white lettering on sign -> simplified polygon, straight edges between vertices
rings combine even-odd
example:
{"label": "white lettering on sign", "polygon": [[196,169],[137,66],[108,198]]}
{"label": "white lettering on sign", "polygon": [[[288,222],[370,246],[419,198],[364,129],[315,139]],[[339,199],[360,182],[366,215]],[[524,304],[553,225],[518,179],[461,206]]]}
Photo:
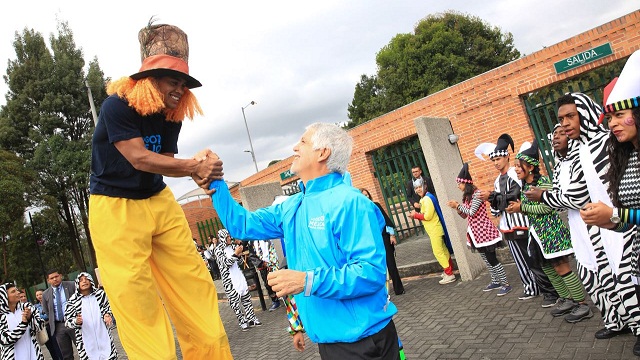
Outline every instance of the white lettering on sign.
{"label": "white lettering on sign", "polygon": [[568,66],[573,66],[578,64],[582,64],[599,55],[594,49],[587,51],[566,59],[567,65]]}

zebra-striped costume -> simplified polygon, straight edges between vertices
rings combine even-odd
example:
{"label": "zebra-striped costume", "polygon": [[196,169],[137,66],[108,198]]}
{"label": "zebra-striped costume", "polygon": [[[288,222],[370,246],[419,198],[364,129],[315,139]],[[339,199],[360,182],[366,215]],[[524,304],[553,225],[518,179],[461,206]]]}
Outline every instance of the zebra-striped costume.
{"label": "zebra-striped costume", "polygon": [[[237,265],[240,261],[240,258],[233,256],[234,247],[226,244],[226,239],[229,234],[225,228],[218,231],[218,243],[214,249],[214,253],[220,272],[226,296],[227,296],[229,303],[237,318],[239,326],[243,327],[248,322],[253,321],[254,323],[258,321],[254,311],[250,293],[247,288],[245,280]],[[233,284],[231,270],[241,273],[233,275],[240,281],[244,281],[244,287],[241,289],[236,289]],[[242,313],[241,306],[244,308],[245,314]]]}
{"label": "zebra-striped costume", "polygon": [[[495,217],[501,216],[500,223],[500,230],[505,235],[505,239],[508,239],[507,234],[511,234],[519,230],[524,230],[528,231],[529,224],[526,215],[519,213],[509,214],[504,210],[510,201],[518,201],[520,194],[520,182],[517,178],[514,168],[510,168],[507,173],[499,175],[494,182],[494,190],[489,199],[491,205],[490,210],[492,215]],[[523,240],[512,241],[508,240],[508,244],[522,282],[525,294],[530,295],[540,295],[540,289],[535,276],[528,264],[527,241]],[[547,277],[548,287],[552,287]],[[540,273],[544,274],[540,269]]]}
{"label": "zebra-striped costume", "polygon": [[[592,300],[601,312],[605,326],[617,332],[627,325],[636,335],[640,335],[640,310],[632,279],[632,244],[635,233],[635,227],[623,233],[623,238],[616,244],[622,248],[619,256],[609,258],[606,252],[612,253],[601,235],[607,231],[596,226],[585,225],[587,230],[577,228],[577,221],[571,225],[572,214],[579,217],[578,211],[586,204],[593,201],[585,173],[585,166],[593,167],[597,178],[606,186],[605,176],[608,164],[607,148],[609,139],[607,130],[598,125],[598,117],[602,109],[587,96],[581,93],[572,93],[580,119],[580,138],[576,141],[571,141],[570,152],[565,162],[569,162],[569,174],[555,174],[553,191],[545,191],[540,201],[558,210],[568,209],[571,227],[573,245],[578,267],[579,276]],[[560,177],[568,175],[568,179],[560,185]],[[578,231],[583,232],[585,237],[574,236]],[[567,169],[566,163],[554,169]],[[585,154],[591,154],[590,159],[585,158]]]}
{"label": "zebra-striped costume", "polygon": [[[84,276],[91,282],[92,292],[88,296],[95,296],[100,311],[99,315],[102,319],[105,315],[109,315],[113,320],[113,316],[106,293],[101,289],[97,288],[91,275],[85,272],[80,272],[75,280],[75,287],[76,291],[67,301],[65,308],[65,326],[74,330],[75,338],[75,344],[80,360],[88,360],[90,359],[83,336],[82,325],[77,325],[76,320],[78,315],[82,314],[84,318],[88,318],[87,309],[83,309],[83,296],[80,292],[80,278]],[[92,339],[101,346],[110,346],[110,351],[108,360],[117,360],[117,353],[110,330],[102,320],[99,325],[103,325],[110,341],[110,344],[103,344],[98,342],[103,338]],[[107,348],[101,348],[99,353],[105,353]]]}
{"label": "zebra-striped costume", "polygon": [[[42,320],[37,309],[29,303],[24,303],[18,302],[16,306],[16,311],[20,309],[20,317],[24,308],[27,307],[31,308],[32,316],[29,324],[23,324],[21,321],[15,329],[9,330],[7,316],[11,316],[9,307],[7,289],[5,285],[0,285],[0,360],[23,360],[21,359],[16,359],[15,352],[15,345],[23,336],[29,336],[32,344],[35,348],[36,360],[45,360],[36,336],[38,331],[46,331],[44,328],[44,320]],[[25,335],[26,330],[30,333]]]}

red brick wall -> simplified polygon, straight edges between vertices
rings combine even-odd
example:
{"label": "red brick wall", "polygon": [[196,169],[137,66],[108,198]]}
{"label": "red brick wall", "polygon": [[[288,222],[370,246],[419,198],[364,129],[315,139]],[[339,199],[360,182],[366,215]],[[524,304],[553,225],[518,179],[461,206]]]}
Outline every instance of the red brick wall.
{"label": "red brick wall", "polygon": [[[382,198],[378,183],[373,174],[373,168],[369,152],[417,134],[412,120],[420,116],[448,118],[451,122],[454,132],[461,136],[458,144],[463,160],[470,162],[470,170],[475,181],[481,189],[491,187],[497,174],[490,162],[479,160],[474,154],[475,147],[482,142],[494,143],[501,133],[507,132],[513,137],[517,150],[522,142],[532,140],[533,136],[524,105],[519,96],[570,78],[628,56],[640,47],[640,10],[622,17],[463,82],[433,94],[381,116],[350,130],[354,140],[354,149],[349,168],[355,187],[367,187],[377,201]],[[613,55],[560,74],[555,74],[554,63],[583,51],[608,42],[612,45]],[[290,157],[242,181],[241,186],[255,185],[274,181],[289,182],[293,179],[280,180],[280,174],[288,169],[292,161]]]}

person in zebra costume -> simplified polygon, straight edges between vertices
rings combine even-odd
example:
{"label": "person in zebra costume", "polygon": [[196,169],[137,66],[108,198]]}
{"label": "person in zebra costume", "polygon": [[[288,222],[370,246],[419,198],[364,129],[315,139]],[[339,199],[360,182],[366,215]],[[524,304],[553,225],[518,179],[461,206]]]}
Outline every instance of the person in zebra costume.
{"label": "person in zebra costume", "polygon": [[633,332],[636,336],[640,334],[640,311],[632,277],[632,243],[636,229],[631,229],[618,233],[592,225],[581,225],[580,212],[588,203],[610,202],[606,189],[608,184],[606,174],[609,163],[607,148],[609,144],[609,132],[599,124],[599,116],[603,111],[591,98],[581,93],[568,93],[557,100],[559,122],[572,142],[571,150],[568,155],[569,160],[568,174],[557,174],[554,178],[553,192],[534,187],[525,193],[528,199],[542,202],[558,210],[569,209],[569,222],[571,231],[584,236],[572,235],[572,243],[578,269],[578,274],[587,292],[602,314],[605,327],[594,334],[597,339],[607,339],[623,333]]}
{"label": "person in zebra costume", "polygon": [[44,320],[42,320],[37,309],[29,303],[21,303],[19,300],[18,290],[13,283],[7,283],[0,286],[0,360],[22,360],[24,359],[45,360],[36,336],[38,331],[44,331]]}
{"label": "person in zebra costume", "polygon": [[477,251],[487,266],[491,279],[491,283],[482,290],[486,292],[500,288],[496,296],[503,296],[510,292],[512,288],[509,283],[503,266],[497,258],[496,253],[496,249],[504,246],[500,232],[487,215],[485,202],[480,197],[480,192],[474,184],[468,168],[468,163],[464,163],[462,168],[456,180],[458,187],[463,193],[462,204],[454,200],[450,200],[447,205],[456,210],[461,217],[466,219],[468,223],[467,236],[467,245],[473,252]]}
{"label": "person in zebra costume", "polygon": [[[527,199],[522,192],[520,201],[514,201],[506,208],[509,213],[522,212],[528,216],[531,224],[530,229],[533,241],[529,244],[529,252],[542,266],[543,270],[560,296],[557,306],[551,312],[552,317],[566,315],[564,319],[571,324],[593,317],[593,312],[585,300],[585,294],[579,279],[570,267],[568,255],[573,253],[569,230],[556,211],[547,205]],[[551,180],[540,173],[539,163],[539,152],[537,140],[534,139],[533,143],[524,143],[516,157],[516,172],[519,179],[523,181],[523,192],[534,186],[546,189],[552,189]]]}
{"label": "person in zebra costume", "polygon": [[[607,172],[607,178],[609,185],[608,191],[612,204],[597,202],[587,204],[581,212],[584,221],[588,224],[619,231],[623,231],[630,227],[636,227],[636,232],[632,245],[632,275],[637,297],[640,299],[640,274],[639,263],[640,241],[640,199],[640,160],[638,156],[640,125],[640,51],[635,51],[627,61],[619,77],[615,79],[604,89],[604,115],[599,120],[607,119],[607,125],[610,130],[608,153],[610,160],[610,165]],[[634,354],[640,355],[640,337],[634,348]]]}
{"label": "person in zebra costume", "polygon": [[76,292],[67,301],[65,309],[65,326],[75,331],[75,343],[80,360],[100,359],[117,360],[117,353],[110,330],[114,326],[113,316],[106,293],[101,289],[97,288],[91,274],[84,272],[80,272],[75,279]]}
{"label": "person in zebra costume", "polygon": [[514,144],[510,134],[502,134],[498,139],[496,145],[485,143],[479,145],[475,152],[480,159],[485,160],[482,154],[487,154],[500,174],[494,181],[494,191],[482,191],[480,195],[482,200],[490,202],[492,215],[500,218],[499,228],[508,244],[513,258],[518,270],[523,286],[523,293],[519,296],[519,300],[528,300],[543,293],[543,307],[549,304],[555,304],[559,297],[547,276],[543,271],[540,264],[533,259],[528,253],[528,245],[530,234],[529,229],[529,221],[526,215],[520,213],[510,214],[505,211],[510,201],[519,200],[522,182],[517,178],[514,167],[510,167],[510,157],[509,146],[514,152]]}
{"label": "person in zebra costume", "polygon": [[[242,247],[232,245],[232,239],[229,233],[226,229],[220,229],[218,233],[217,243],[215,244],[214,253],[220,272],[223,283],[224,289],[230,305],[236,316],[240,327],[242,331],[246,331],[251,327],[262,325],[255,314],[249,290],[244,275],[238,265],[241,261]],[[242,312],[241,307],[243,308],[245,313]]]}

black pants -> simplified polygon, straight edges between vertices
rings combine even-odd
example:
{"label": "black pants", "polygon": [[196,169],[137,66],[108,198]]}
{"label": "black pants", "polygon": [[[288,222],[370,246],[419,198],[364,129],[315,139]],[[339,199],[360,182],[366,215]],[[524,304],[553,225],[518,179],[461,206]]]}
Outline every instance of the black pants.
{"label": "black pants", "polygon": [[491,266],[495,266],[498,265],[499,261],[498,262],[497,256],[495,251],[488,251],[483,253]]}
{"label": "black pants", "polygon": [[[394,292],[397,295],[404,293],[404,288],[397,267],[395,259],[394,247],[388,240],[385,241],[386,261],[388,271],[393,284]],[[386,232],[383,236],[390,236]]]}
{"label": "black pants", "polygon": [[527,240],[517,240],[512,242],[519,247],[523,254],[524,260],[534,276],[535,281],[542,294],[554,298],[560,297],[547,276],[542,269],[542,262],[544,258],[542,254],[542,251],[536,241],[532,239],[530,245]]}
{"label": "black pants", "polygon": [[278,301],[278,298],[275,292],[268,283],[268,274],[269,272],[266,266],[264,266],[260,268],[259,272],[263,281],[263,283],[268,294],[272,301],[274,302]]}
{"label": "black pants", "polygon": [[46,330],[49,337],[49,339],[45,344],[53,360],[63,360],[63,357],[55,337],[51,334],[50,329],[48,324],[45,324],[45,329],[43,330]]}
{"label": "black pants", "polygon": [[397,331],[392,320],[384,328],[377,333],[353,343],[322,343],[318,344],[321,359],[326,360],[399,360],[399,348]]}
{"label": "black pants", "polygon": [[75,334],[74,330],[66,327],[63,322],[55,321],[55,338],[57,342],[61,352],[64,360],[73,360],[74,358]]}

